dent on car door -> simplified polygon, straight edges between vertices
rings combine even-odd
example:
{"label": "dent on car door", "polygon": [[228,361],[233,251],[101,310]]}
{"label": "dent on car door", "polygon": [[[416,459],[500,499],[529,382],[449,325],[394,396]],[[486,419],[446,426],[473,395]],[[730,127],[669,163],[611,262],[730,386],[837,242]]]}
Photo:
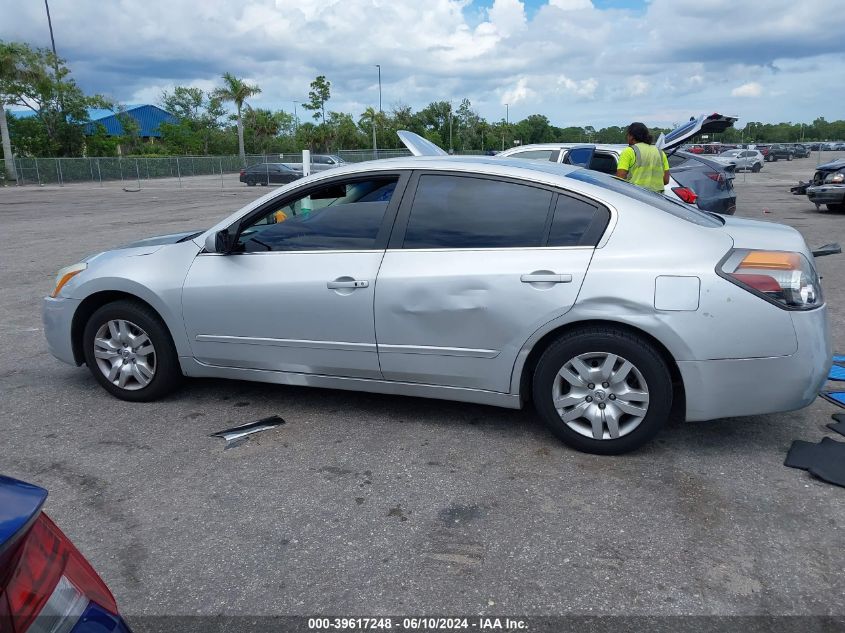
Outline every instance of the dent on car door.
{"label": "dent on car door", "polygon": [[375,300],[375,318],[380,363],[385,379],[509,392],[511,372],[518,352],[530,335],[544,324],[568,311],[574,305],[596,244],[607,225],[610,211],[594,202],[524,182],[434,172],[418,174],[411,180],[378,276]]}
{"label": "dent on car door", "polygon": [[200,254],[191,266],[183,287],[183,313],[194,356],[203,363],[226,366],[300,373],[372,378],[380,378],[373,319],[373,294],[378,271],[407,174],[378,172],[364,176],[339,178],[287,194],[265,205],[243,220],[233,254]]}

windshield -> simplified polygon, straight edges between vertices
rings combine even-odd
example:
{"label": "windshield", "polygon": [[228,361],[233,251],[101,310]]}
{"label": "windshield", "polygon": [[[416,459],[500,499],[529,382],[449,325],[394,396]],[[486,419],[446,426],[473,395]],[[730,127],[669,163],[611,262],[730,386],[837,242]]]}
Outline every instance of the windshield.
{"label": "windshield", "polygon": [[668,213],[674,216],[699,225],[709,227],[719,227],[724,224],[723,220],[717,216],[674,201],[662,194],[656,193],[629,183],[619,178],[598,172],[583,169],[579,169],[568,173],[567,177],[590,184],[624,195]]}
{"label": "windshield", "polygon": [[730,150],[721,153],[720,156],[729,157],[737,157],[740,153],[740,151],[736,150]]}

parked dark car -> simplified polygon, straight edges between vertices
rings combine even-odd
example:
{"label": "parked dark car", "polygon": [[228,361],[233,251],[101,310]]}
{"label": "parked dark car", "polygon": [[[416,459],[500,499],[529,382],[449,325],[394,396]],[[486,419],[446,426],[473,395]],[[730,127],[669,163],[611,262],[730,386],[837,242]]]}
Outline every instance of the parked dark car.
{"label": "parked dark car", "polygon": [[248,186],[276,184],[287,184],[302,177],[302,172],[293,169],[282,163],[261,163],[249,167],[240,171],[240,182],[246,183]]}
{"label": "parked dark car", "polygon": [[733,182],[735,175],[735,165],[724,165],[711,158],[686,152],[678,151],[668,155],[671,176],[683,187],[695,192],[696,196],[695,203],[700,209],[725,215],[733,215],[736,210],[736,193],[733,187]]}
{"label": "parked dark car", "polygon": [[779,159],[782,159],[790,161],[793,159],[793,151],[789,146],[782,144],[772,144],[767,146],[768,150],[767,152],[763,152],[758,145],[757,149],[763,153],[766,161],[771,162],[775,162]]}
{"label": "parked dark car", "polygon": [[130,629],[119,614],[115,600],[108,588],[92,567],[67,537],[41,509],[48,493],[43,488],[0,475],[0,631],[17,633],[43,631],[77,633],[130,633]]}
{"label": "parked dark car", "polygon": [[809,201],[816,205],[817,210],[823,203],[831,211],[845,211],[845,159],[839,159],[817,166],[812,182],[807,186],[806,191]]}
{"label": "parked dark car", "polygon": [[807,158],[810,154],[810,149],[806,146],[802,144],[794,144],[790,146],[792,150],[794,158]]}

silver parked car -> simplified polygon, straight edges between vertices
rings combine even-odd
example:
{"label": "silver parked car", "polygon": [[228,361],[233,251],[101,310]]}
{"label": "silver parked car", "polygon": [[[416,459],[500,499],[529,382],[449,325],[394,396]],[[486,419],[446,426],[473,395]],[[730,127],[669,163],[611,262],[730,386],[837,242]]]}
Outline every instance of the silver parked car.
{"label": "silver parked car", "polygon": [[555,435],[579,450],[608,454],[630,451],[652,438],[675,411],[692,421],[799,409],[813,401],[832,362],[827,312],[811,254],[798,231],[784,225],[713,215],[667,199],[605,174],[568,165],[491,157],[444,156],[441,149],[411,133],[400,133],[416,157],[355,164],[320,173],[282,187],[240,209],[206,231],[149,239],[98,254],[59,272],[53,294],[43,301],[45,333],[52,354],[71,365],[87,364],[94,377],[109,393],[130,402],[162,398],[189,375],[450,399],[519,409],[530,400]]}
{"label": "silver parked car", "polygon": [[728,150],[711,159],[716,161],[734,165],[736,171],[747,170],[754,172],[760,172],[766,159],[759,151],[752,149],[734,149]]}

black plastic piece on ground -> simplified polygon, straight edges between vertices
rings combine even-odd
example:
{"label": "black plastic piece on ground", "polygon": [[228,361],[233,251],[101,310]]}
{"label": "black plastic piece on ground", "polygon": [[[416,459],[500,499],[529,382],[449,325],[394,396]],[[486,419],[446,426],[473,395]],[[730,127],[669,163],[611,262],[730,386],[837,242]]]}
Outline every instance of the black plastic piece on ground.
{"label": "black plastic piece on ground", "polygon": [[798,440],[794,441],[784,462],[785,466],[809,471],[812,475],[829,483],[845,487],[845,442],[841,442],[825,437],[819,444]]}
{"label": "black plastic piece on ground", "polygon": [[827,427],[832,430],[844,436],[845,436],[845,414],[834,414],[830,417],[836,421],[835,423],[828,423]]}
{"label": "black plastic piece on ground", "polygon": [[254,422],[234,427],[211,434],[212,437],[222,437],[228,442],[234,441],[260,431],[268,430],[286,423],[280,416],[274,415]]}
{"label": "black plastic piece on ground", "polygon": [[818,248],[812,251],[813,256],[817,258],[818,257],[826,256],[836,254],[841,254],[842,250],[839,243],[829,243]]}

